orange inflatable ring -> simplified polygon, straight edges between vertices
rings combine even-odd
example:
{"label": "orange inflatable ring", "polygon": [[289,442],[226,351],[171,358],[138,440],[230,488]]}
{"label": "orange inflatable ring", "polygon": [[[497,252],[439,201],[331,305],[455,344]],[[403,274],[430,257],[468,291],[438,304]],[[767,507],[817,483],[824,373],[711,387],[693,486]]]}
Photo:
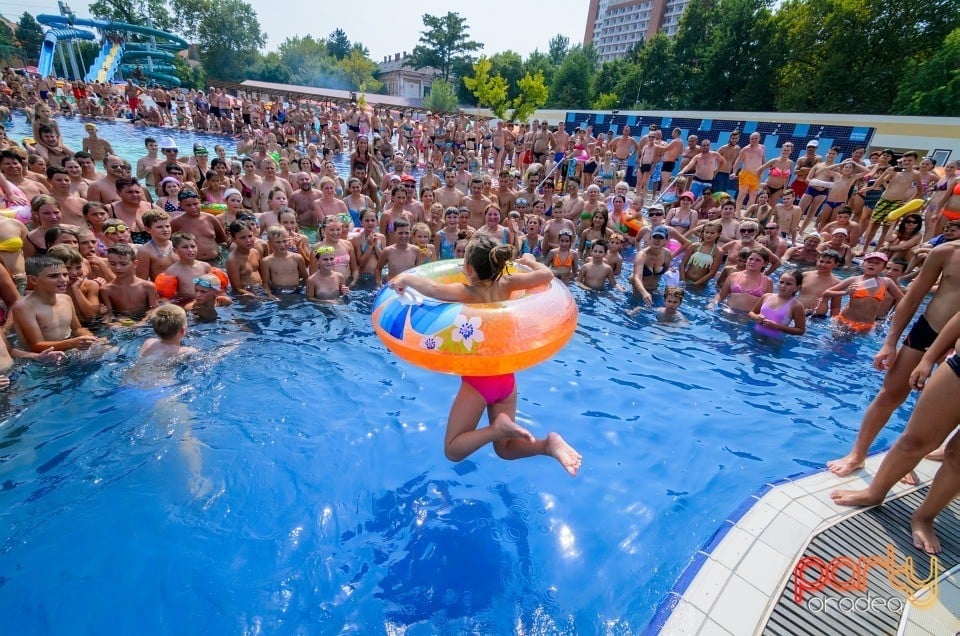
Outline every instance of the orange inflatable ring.
{"label": "orange inflatable ring", "polygon": [[201,205],[201,211],[209,213],[215,215],[220,215],[224,213],[227,209],[227,205],[222,203],[216,203],[206,202]]}
{"label": "orange inflatable ring", "polygon": [[[447,303],[425,297],[408,288],[402,296],[388,286],[381,289],[374,301],[372,319],[375,332],[391,351],[406,361],[429,370],[464,376],[487,376],[507,374],[533,366],[550,358],[568,342],[576,329],[578,314],[577,307],[567,287],[555,278],[550,284],[521,292],[506,302],[479,304]],[[462,260],[443,260],[411,269],[409,273],[428,277],[442,283],[468,282],[461,270]]]}
{"label": "orange inflatable ring", "polygon": [[[174,298],[178,296],[179,278],[165,273],[161,273],[156,278],[154,283],[161,298],[170,299]],[[221,284],[221,292],[227,289],[229,282],[227,275],[219,268],[213,267],[209,273],[216,275]]]}
{"label": "orange inflatable ring", "polygon": [[622,230],[631,237],[637,237],[642,229],[643,226],[641,221],[636,217],[629,218],[626,218],[621,221]]}

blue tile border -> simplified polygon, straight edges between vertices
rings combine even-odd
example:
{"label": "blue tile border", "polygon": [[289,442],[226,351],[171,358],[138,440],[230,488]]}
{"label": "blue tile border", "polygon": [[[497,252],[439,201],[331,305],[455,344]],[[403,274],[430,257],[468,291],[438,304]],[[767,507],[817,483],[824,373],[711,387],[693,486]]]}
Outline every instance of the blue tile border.
{"label": "blue tile border", "polygon": [[[702,567],[712,553],[737,522],[757,503],[776,486],[787,484],[809,476],[823,472],[826,468],[809,468],[771,482],[763,484],[757,488],[740,503],[726,518],[695,554],[673,585],[670,591],[658,605],[653,617],[648,623],[643,632],[645,636],[653,636],[660,633],[689,586],[699,573]],[[886,452],[886,448],[875,454]]]}

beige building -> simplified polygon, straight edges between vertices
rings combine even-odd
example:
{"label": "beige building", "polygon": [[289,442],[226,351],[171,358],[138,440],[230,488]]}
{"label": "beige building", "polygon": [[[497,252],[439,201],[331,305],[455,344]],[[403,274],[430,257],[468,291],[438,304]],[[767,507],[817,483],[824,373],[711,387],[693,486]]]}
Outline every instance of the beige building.
{"label": "beige building", "polygon": [[689,0],[590,0],[584,39],[584,43],[593,42],[601,63],[624,56],[638,43],[643,42],[660,31],[671,37],[676,33],[680,18]]}
{"label": "beige building", "polygon": [[408,56],[407,52],[397,53],[392,57],[386,56],[379,65],[379,74],[378,79],[383,83],[386,94],[411,99],[420,99],[429,94],[429,89],[435,78],[439,76],[439,71],[431,67],[417,69],[411,66],[406,66]]}

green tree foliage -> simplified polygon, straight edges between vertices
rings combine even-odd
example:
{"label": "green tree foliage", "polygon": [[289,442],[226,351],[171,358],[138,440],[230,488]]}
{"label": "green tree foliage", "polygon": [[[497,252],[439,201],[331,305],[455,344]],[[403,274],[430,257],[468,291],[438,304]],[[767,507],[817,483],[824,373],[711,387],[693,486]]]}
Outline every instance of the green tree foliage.
{"label": "green tree foliage", "polygon": [[420,34],[419,43],[408,58],[407,65],[416,68],[432,67],[438,70],[442,79],[449,82],[451,76],[458,65],[462,67],[471,64],[473,60],[470,54],[481,49],[483,45],[470,39],[465,19],[455,12],[449,12],[444,16],[423,15],[424,30]]}
{"label": "green tree foliage", "polygon": [[547,55],[536,49],[528,55],[523,64],[522,70],[524,74],[535,75],[538,71],[543,75],[545,83],[549,86],[552,85],[553,78],[558,67],[554,66]]}
{"label": "green tree foliage", "polygon": [[189,34],[193,36],[198,43],[199,58],[207,74],[216,79],[239,81],[246,79],[251,69],[255,67],[260,58],[259,49],[265,45],[266,37],[260,28],[256,13],[250,5],[240,0],[201,0],[204,4],[202,16],[196,24],[191,26]]}
{"label": "green tree foliage", "polygon": [[37,59],[44,35],[42,27],[30,13],[24,12],[20,18],[14,33],[22,49],[33,59]]}
{"label": "green tree foliage", "polygon": [[327,50],[329,54],[340,61],[349,55],[352,47],[350,41],[345,32],[341,29],[337,27],[329,36],[326,41]]}
{"label": "green tree foliage", "polygon": [[378,93],[383,88],[383,84],[374,77],[377,71],[377,65],[363,53],[361,49],[351,48],[348,55],[341,60],[338,66],[350,83],[352,89]]}
{"label": "green tree foliage", "polygon": [[563,62],[570,49],[570,42],[569,38],[560,34],[556,34],[548,43],[548,57],[551,63],[555,66],[560,66]]}
{"label": "green tree foliage", "polygon": [[913,61],[908,67],[899,86],[898,94],[893,106],[893,111],[898,114],[915,115],[960,116],[960,27],[947,35],[941,47],[926,61]]}
{"label": "green tree foliage", "polygon": [[518,83],[524,74],[522,57],[517,53],[511,50],[507,50],[490,56],[489,60],[491,64],[491,73],[503,77],[507,84],[507,98],[511,100],[516,98],[519,93]]}
{"label": "green tree foliage", "polygon": [[203,68],[200,64],[195,64],[191,65],[187,60],[180,56],[174,58],[173,64],[176,69],[176,75],[181,81],[183,87],[201,90],[205,90],[208,85],[206,79],[206,74]]}
{"label": "green tree foliage", "polygon": [[592,102],[593,90],[593,78],[596,73],[596,55],[592,47],[577,46],[569,51],[556,73],[550,87],[548,104],[552,108],[581,108]]}
{"label": "green tree foliage", "polygon": [[677,75],[674,84],[674,92],[681,97],[679,106],[690,107],[689,99],[682,98],[692,94],[694,87],[698,85],[703,72],[703,64],[708,52],[710,28],[717,16],[719,0],[690,0],[682,14],[672,46],[673,54],[678,63]]}
{"label": "green tree foliage", "polygon": [[[767,6],[768,0],[721,0],[715,18],[709,29],[705,48],[696,70],[701,72],[693,74],[693,83],[688,87],[694,104],[724,105],[726,109],[754,111],[772,109],[776,80],[775,62],[779,64],[773,42],[775,29],[770,11]],[[749,69],[750,81],[744,81],[743,69]],[[655,65],[656,57],[650,57],[645,66]]]}
{"label": "green tree foliage", "polygon": [[545,105],[548,98],[549,92],[542,73],[538,71],[534,74],[527,73],[518,81],[518,96],[512,102],[513,109],[509,115],[509,120],[525,122],[535,110]]}
{"label": "green tree foliage", "polygon": [[14,32],[9,28],[5,22],[0,22],[0,46],[13,46],[17,44],[14,37]]}
{"label": "green tree foliage", "polygon": [[610,92],[608,93],[598,93],[591,106],[594,110],[610,110],[618,108],[620,104],[620,98],[616,93]]}
{"label": "green tree foliage", "polygon": [[154,28],[171,31],[177,30],[178,20],[165,0],[99,0],[89,5],[90,14],[101,19],[142,25],[146,25],[148,18],[152,20]]}
{"label": "green tree foliage", "polygon": [[250,78],[261,81],[268,82],[289,84],[293,83],[293,77],[288,66],[284,64],[282,59],[279,53],[272,51],[261,57],[250,72]]}
{"label": "green tree foliage", "polygon": [[441,79],[437,79],[432,83],[429,94],[424,98],[423,103],[424,108],[435,112],[446,113],[451,113],[457,111],[459,107],[457,97],[452,85],[448,82]]}
{"label": "green tree foliage", "polygon": [[485,57],[481,56],[479,60],[473,64],[473,76],[463,76],[462,81],[475,97],[479,106],[488,106],[499,119],[503,117],[508,106],[507,89],[507,82],[501,75],[491,73],[492,63]]}

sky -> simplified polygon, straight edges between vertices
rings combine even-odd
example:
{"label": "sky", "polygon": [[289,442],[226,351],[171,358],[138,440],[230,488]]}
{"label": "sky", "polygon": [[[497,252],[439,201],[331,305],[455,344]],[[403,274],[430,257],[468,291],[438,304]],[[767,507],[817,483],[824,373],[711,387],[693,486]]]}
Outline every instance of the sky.
{"label": "sky", "polygon": [[[459,14],[466,19],[470,37],[485,46],[479,53],[489,55],[511,49],[525,57],[536,48],[545,53],[550,38],[559,33],[569,37],[571,45],[582,42],[589,2],[585,0],[557,0],[547,3],[512,0],[483,0],[464,2],[363,0],[356,3],[331,3],[314,1],[286,3],[279,3],[274,0],[246,0],[258,14],[262,30],[268,35],[267,50],[273,50],[288,37],[311,35],[317,38],[326,36],[338,27],[344,30],[351,41],[360,41],[367,47],[373,60],[380,63],[385,56],[412,50],[419,40],[423,14],[442,16],[451,11]],[[8,19],[16,21],[23,12],[58,14],[56,0],[0,0],[0,12]],[[78,17],[90,17],[87,2],[68,2]],[[284,7],[282,12],[273,11],[278,5]]]}

